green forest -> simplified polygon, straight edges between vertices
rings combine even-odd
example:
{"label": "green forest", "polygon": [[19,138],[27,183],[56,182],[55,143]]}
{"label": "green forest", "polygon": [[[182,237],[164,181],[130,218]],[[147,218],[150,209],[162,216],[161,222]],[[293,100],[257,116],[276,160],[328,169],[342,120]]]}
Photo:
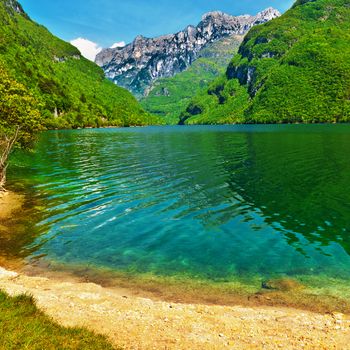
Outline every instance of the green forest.
{"label": "green forest", "polygon": [[[33,22],[16,1],[0,0],[0,74],[6,77],[3,82],[11,80],[18,84],[31,102],[27,107],[36,110],[34,128],[72,128],[114,126],[129,126],[163,124],[197,124],[346,122],[350,120],[350,3],[345,0],[335,0],[297,1],[292,8],[279,18],[251,29],[237,51],[239,39],[229,38],[208,46],[190,68],[174,77],[161,79],[154,84],[146,98],[139,103],[128,91],[117,86],[104,77],[103,70],[83,57],[76,48],[52,35],[46,28]],[[14,92],[2,87],[1,94],[1,109],[5,112],[5,105]]]}
{"label": "green forest", "polygon": [[225,74],[193,97],[181,115],[180,124],[266,123],[287,123],[346,122],[350,121],[350,2],[346,0],[328,0],[304,1],[299,0],[284,15],[265,24],[252,28],[229,65]]}
{"label": "green forest", "polygon": [[[35,107],[40,113],[40,125],[45,128],[68,128],[114,126],[127,126],[157,124],[159,120],[143,110],[133,96],[126,90],[118,87],[104,77],[103,70],[93,63],[84,58],[76,48],[52,35],[47,29],[31,20],[22,9],[21,5],[14,1],[0,0],[0,58],[1,74],[20,84],[30,98],[36,100]],[[11,91],[2,88],[0,103],[5,104],[7,99],[11,97]],[[5,106],[0,105],[0,110],[5,111]]]}

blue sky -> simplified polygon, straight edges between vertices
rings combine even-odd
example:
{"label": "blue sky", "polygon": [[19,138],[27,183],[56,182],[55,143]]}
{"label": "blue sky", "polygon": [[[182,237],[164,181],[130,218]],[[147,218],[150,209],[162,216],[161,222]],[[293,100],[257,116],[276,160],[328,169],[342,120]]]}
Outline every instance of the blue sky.
{"label": "blue sky", "polygon": [[212,10],[220,10],[235,15],[248,13],[252,14],[270,6],[277,8],[282,12],[291,6],[293,0],[248,0],[244,1],[226,0],[197,0],[193,1],[187,0],[98,0],[61,0],[57,1],[39,0],[20,0],[28,14],[35,20],[46,27],[56,35],[67,41],[80,37],[89,39],[104,47],[109,47],[114,43],[120,41],[130,42],[138,34],[150,37],[179,31],[189,24],[197,24],[200,20],[202,14]]}

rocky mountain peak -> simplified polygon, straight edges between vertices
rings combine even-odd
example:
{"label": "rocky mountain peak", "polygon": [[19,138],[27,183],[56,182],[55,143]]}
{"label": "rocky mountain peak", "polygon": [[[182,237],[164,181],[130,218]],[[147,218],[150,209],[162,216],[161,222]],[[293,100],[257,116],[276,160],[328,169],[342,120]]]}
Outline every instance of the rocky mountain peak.
{"label": "rocky mountain peak", "polygon": [[204,14],[200,23],[196,26],[189,25],[184,30],[174,34],[165,35],[155,38],[146,38],[141,35],[137,36],[133,42],[122,48],[110,49],[103,50],[96,56],[96,63],[104,69],[106,76],[117,84],[128,89],[138,97],[142,97],[144,93],[153,82],[162,77],[170,77],[188,68],[199,56],[200,51],[207,45],[230,35],[244,35],[255,25],[266,22],[281,15],[277,10],[269,8],[253,16],[248,15],[238,16],[232,16],[223,12],[215,11]]}
{"label": "rocky mountain peak", "polygon": [[224,12],[218,11],[214,11],[206,13],[202,16],[202,21],[204,21],[214,19],[214,20],[220,18],[224,17],[226,14]]}
{"label": "rocky mountain peak", "polygon": [[143,42],[145,40],[147,40],[145,39],[147,38],[142,35],[138,35],[134,40],[134,42]]}
{"label": "rocky mountain peak", "polygon": [[271,7],[268,8],[258,13],[256,17],[257,21],[259,19],[263,21],[270,20],[281,16],[281,14],[278,10]]}

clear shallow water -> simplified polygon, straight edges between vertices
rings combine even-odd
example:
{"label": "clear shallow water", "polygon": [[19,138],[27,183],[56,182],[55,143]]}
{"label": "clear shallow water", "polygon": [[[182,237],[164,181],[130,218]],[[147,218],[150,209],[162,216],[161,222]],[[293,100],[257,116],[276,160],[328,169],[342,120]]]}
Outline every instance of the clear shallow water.
{"label": "clear shallow water", "polygon": [[53,261],[68,266],[84,265],[92,268],[141,273],[150,273],[162,276],[181,275],[213,281],[286,276],[319,276],[346,279],[350,277],[350,125],[280,125],[279,126],[159,127],[132,129],[111,129],[45,132],[42,136],[34,155],[18,155],[10,170],[11,185],[15,188],[24,183],[26,191],[37,201],[25,230],[32,237],[13,253],[35,260]]}

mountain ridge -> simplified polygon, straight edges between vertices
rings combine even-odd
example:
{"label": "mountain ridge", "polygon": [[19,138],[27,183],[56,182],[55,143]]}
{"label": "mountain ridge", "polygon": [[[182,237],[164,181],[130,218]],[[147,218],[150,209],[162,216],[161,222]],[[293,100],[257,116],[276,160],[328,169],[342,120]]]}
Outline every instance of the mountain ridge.
{"label": "mountain ridge", "polygon": [[226,74],[214,82],[191,100],[181,117],[180,123],[195,124],[256,123],[291,123],[350,122],[350,0],[298,0],[287,12],[277,19],[251,29],[227,69]]}
{"label": "mountain ridge", "polygon": [[146,91],[145,97],[140,100],[141,106],[150,113],[158,116],[164,120],[167,124],[177,124],[180,114],[186,107],[192,97],[218,77],[224,73],[233,56],[237,53],[238,48],[244,37],[243,35],[232,35],[223,38],[207,45],[199,52],[198,57],[189,68],[169,78],[161,78],[152,83],[148,91]]}
{"label": "mountain ridge", "polygon": [[260,12],[254,16],[247,15],[239,16],[232,16],[220,11],[209,12],[203,15],[201,20],[197,26],[188,25],[185,29],[174,34],[165,35],[154,38],[146,38],[141,35],[137,36],[133,42],[122,48],[108,49],[102,50],[96,57],[95,61],[99,66],[103,68],[105,73],[108,78],[118,85],[128,89],[137,97],[141,97],[151,84],[151,83],[160,78],[172,76],[187,69],[197,58],[199,51],[208,44],[226,36],[235,34],[242,35],[248,32],[250,28],[258,24],[264,23],[272,19],[280,16],[279,10],[269,8]]}

